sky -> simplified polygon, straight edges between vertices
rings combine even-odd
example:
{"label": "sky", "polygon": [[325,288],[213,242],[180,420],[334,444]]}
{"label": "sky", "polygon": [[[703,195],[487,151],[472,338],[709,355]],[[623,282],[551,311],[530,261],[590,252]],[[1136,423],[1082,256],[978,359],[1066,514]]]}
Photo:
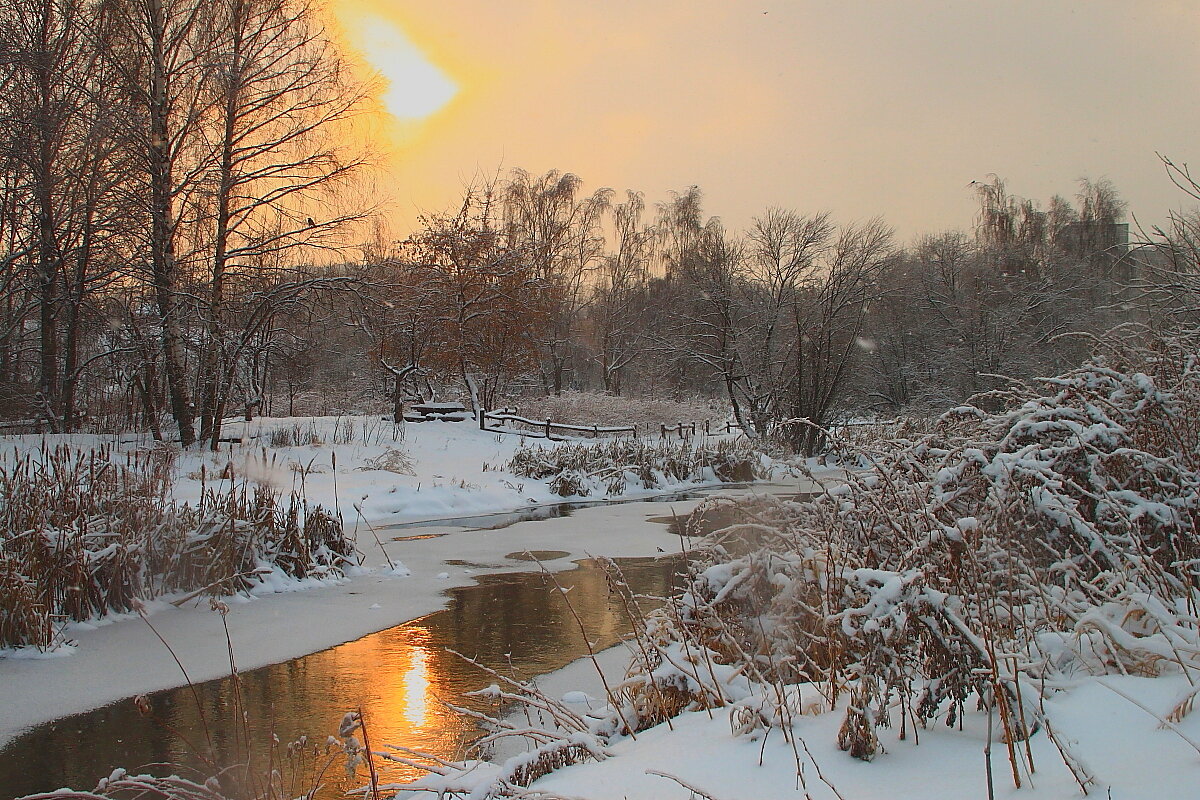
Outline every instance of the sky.
{"label": "sky", "polygon": [[1169,183],[1155,152],[1181,163],[1200,156],[1200,105],[1194,102],[1200,80],[1200,5],[1193,0],[938,2],[926,0],[439,0],[328,0],[349,47],[380,73],[381,102],[391,116],[375,121],[383,190],[389,195],[393,228],[402,236],[420,213],[448,208],[473,176],[521,167],[536,174],[552,169],[579,174],[587,188],[638,189],[653,203],[695,184],[704,190],[706,211],[738,231],[769,207],[831,212],[841,222],[883,216],[904,241],[923,233],[971,227],[976,206],[970,183],[1001,176],[1014,194],[1044,202],[1056,193],[1072,197],[1081,177],[1111,179],[1143,225],[1158,223],[1187,199]]}

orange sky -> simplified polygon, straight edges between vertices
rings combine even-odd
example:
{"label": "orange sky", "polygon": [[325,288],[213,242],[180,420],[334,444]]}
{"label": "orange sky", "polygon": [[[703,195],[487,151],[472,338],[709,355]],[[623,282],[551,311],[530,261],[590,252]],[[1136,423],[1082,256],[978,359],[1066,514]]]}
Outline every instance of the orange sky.
{"label": "orange sky", "polygon": [[994,173],[1007,179],[1013,192],[1045,201],[1054,193],[1072,194],[1079,176],[1111,178],[1143,221],[1157,222],[1184,200],[1162,173],[1155,150],[1182,162],[1199,154],[1200,111],[1196,109],[1199,11],[1191,1],[1004,2],[648,0],[329,0],[348,37],[392,83],[390,104],[400,113],[426,114],[450,81],[457,90],[444,106],[422,119],[391,123],[378,135],[389,155],[381,185],[391,196],[399,236],[419,211],[445,208],[472,174],[520,166],[537,173],[552,168],[578,173],[589,187],[641,188],[652,202],[694,183],[705,189],[708,210],[737,229],[770,205],[832,212],[843,221],[883,214],[905,240],[918,233],[971,225],[974,203],[968,184]]}

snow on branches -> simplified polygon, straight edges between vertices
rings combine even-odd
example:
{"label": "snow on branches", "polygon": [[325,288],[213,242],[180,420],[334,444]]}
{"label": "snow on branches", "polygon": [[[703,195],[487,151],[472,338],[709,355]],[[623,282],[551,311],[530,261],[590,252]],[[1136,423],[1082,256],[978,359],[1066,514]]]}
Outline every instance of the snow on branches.
{"label": "snow on branches", "polygon": [[1033,690],[1034,682],[1088,673],[1154,674],[1200,669],[1197,515],[1200,504],[1197,438],[1200,422],[1196,338],[1159,338],[1140,350],[1126,345],[1033,389],[991,394],[945,415],[921,438],[889,443],[864,459],[865,469],[850,471],[846,482],[809,502],[765,501],[736,509],[740,521],[703,541],[686,595],[654,619],[647,637],[662,664],[681,645],[768,688],[810,683],[820,686],[832,707],[841,694],[850,698],[838,744],[855,756],[869,760],[879,751],[876,729],[890,725],[923,727],[935,718],[955,725],[969,699],[999,714],[1017,782],[1022,739],[1048,726]]}

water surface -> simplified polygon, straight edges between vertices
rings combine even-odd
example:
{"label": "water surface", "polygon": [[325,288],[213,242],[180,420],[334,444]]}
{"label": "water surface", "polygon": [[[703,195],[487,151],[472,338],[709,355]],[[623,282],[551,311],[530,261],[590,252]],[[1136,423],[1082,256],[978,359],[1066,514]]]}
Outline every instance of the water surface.
{"label": "water surface", "polygon": [[[116,765],[133,770],[157,763],[182,764],[209,773],[200,754],[210,754],[215,763],[228,764],[244,759],[247,739],[257,762],[266,765],[273,733],[281,741],[273,756],[286,767],[286,744],[303,735],[320,744],[336,730],[345,711],[363,709],[373,751],[390,742],[454,760],[480,733],[473,723],[446,707],[447,701],[483,711],[495,711],[490,703],[462,696],[495,681],[482,670],[447,651],[455,649],[504,674],[525,679],[557,669],[587,653],[582,632],[552,580],[537,572],[484,576],[477,585],[453,589],[446,610],[306,657],[244,673],[238,683],[227,678],[147,695],[153,712],[145,717],[131,699],[34,728],[0,751],[0,796],[10,797],[67,786],[89,790]],[[613,645],[631,630],[619,597],[610,593],[604,570],[594,561],[584,561],[579,569],[557,574],[596,649]],[[660,596],[670,591],[677,560],[625,559],[617,562],[635,592]],[[365,784],[365,768],[348,778],[340,761],[327,772],[327,797]],[[377,763],[383,782],[404,781],[424,774],[413,768],[385,761]],[[245,726],[237,723],[238,702],[249,711]]]}

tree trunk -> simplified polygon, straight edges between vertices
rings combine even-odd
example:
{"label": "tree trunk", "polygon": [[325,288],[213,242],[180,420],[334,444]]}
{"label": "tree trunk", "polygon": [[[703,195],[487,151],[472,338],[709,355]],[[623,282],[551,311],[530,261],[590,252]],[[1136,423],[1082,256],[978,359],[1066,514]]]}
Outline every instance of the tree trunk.
{"label": "tree trunk", "polygon": [[176,295],[177,269],[175,247],[175,232],[172,160],[169,127],[171,121],[168,70],[165,48],[166,28],[165,13],[161,0],[151,0],[151,41],[149,174],[151,195],[151,248],[153,283],[160,320],[164,371],[172,416],[179,432],[181,446],[188,447],[195,443],[194,419],[195,413],[188,390],[180,320],[180,308]]}

